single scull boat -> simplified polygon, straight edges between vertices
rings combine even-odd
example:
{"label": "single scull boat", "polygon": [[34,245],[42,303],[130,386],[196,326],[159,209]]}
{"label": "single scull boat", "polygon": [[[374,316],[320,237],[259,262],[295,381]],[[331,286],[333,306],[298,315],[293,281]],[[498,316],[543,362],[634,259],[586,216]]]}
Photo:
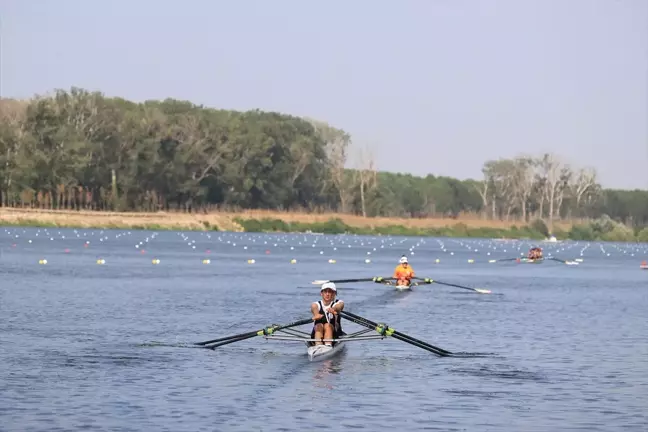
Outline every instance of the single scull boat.
{"label": "single scull boat", "polygon": [[[283,325],[273,325],[260,330],[240,334],[201,342],[194,344],[207,348],[214,349],[220,346],[260,336],[267,340],[274,340],[291,341],[305,343],[307,355],[310,361],[318,361],[330,358],[343,351],[347,343],[353,341],[384,339],[388,336],[413,345],[431,352],[439,356],[452,356],[453,353],[397,331],[385,324],[378,323],[343,310],[339,312],[342,317],[365,328],[351,334],[344,334],[336,339],[312,339],[310,334],[294,328],[299,326],[308,324],[312,325],[312,319],[306,319]],[[331,346],[314,344],[316,342],[332,342]],[[376,331],[379,335],[365,335],[372,331]]]}

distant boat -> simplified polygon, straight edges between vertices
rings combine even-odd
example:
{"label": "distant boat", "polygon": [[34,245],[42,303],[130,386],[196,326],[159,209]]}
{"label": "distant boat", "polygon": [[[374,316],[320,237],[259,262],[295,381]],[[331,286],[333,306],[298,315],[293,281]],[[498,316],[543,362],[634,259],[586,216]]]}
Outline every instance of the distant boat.
{"label": "distant boat", "polygon": [[640,264],[640,269],[648,270],[648,263],[646,261],[642,261],[641,266]]}
{"label": "distant boat", "polygon": [[548,238],[543,241],[547,242],[551,242],[553,243],[558,242],[557,238],[553,235],[550,235],[549,238]]}

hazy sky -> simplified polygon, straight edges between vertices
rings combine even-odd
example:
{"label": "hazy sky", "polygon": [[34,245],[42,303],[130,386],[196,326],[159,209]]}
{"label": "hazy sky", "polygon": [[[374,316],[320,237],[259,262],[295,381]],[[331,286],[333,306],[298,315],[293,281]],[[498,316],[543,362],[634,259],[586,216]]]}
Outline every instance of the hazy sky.
{"label": "hazy sky", "polygon": [[174,97],[218,108],[243,110],[258,108],[317,118],[352,133],[355,145],[372,147],[380,170],[479,178],[485,160],[553,151],[575,166],[595,166],[605,187],[648,188],[648,0],[319,0],[204,0],[167,1],[163,0],[0,0],[1,50],[0,95],[24,98],[73,85],[137,101]]}

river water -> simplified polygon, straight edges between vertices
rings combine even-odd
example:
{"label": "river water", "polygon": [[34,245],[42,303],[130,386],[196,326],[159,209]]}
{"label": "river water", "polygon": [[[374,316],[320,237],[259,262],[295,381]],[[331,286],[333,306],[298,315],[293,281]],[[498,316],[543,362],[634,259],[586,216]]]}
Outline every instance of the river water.
{"label": "river water", "polygon": [[[543,245],[546,255],[580,262],[575,266],[552,261],[531,265],[512,261],[489,263],[492,259],[518,257],[531,243],[465,239],[226,233],[16,228],[0,228],[0,431],[202,431],[383,430],[504,431],[647,431],[648,423],[648,271],[638,269],[641,260],[648,260],[648,244],[571,242]],[[452,283],[491,289],[490,295],[435,284],[420,286],[403,293],[375,283],[339,284],[338,297],[345,301],[346,309],[447,350],[471,355],[442,358],[396,339],[350,342],[338,356],[319,362],[309,362],[303,342],[268,341],[258,337],[210,350],[196,347],[191,343],[308,318],[311,302],[319,299],[319,288],[309,283],[314,280],[389,276],[402,254],[407,254],[417,275]],[[356,324],[344,321],[346,333],[360,329]]]}

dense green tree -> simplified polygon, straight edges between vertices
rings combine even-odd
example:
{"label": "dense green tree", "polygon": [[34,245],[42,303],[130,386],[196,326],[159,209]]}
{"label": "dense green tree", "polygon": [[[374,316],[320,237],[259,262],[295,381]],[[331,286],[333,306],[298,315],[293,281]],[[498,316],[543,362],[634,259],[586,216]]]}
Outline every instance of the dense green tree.
{"label": "dense green tree", "polygon": [[[174,99],[136,103],[120,98],[108,98],[100,93],[74,88],[23,101],[0,98],[0,206],[137,211],[177,210],[196,212],[219,208],[243,208],[329,210],[370,216],[421,217],[476,215],[486,218],[526,222],[544,219],[551,231],[553,220],[569,218],[596,220],[588,229],[574,231],[574,236],[596,235],[628,238],[648,225],[648,191],[604,190],[597,181],[595,169],[572,169],[554,155],[522,156],[484,162],[483,179],[462,181],[454,178],[378,172],[369,153],[363,153],[357,169],[348,168],[348,155],[354,148],[350,134],[322,121],[257,110],[242,112],[213,109]],[[632,228],[628,232],[618,224]]]}

